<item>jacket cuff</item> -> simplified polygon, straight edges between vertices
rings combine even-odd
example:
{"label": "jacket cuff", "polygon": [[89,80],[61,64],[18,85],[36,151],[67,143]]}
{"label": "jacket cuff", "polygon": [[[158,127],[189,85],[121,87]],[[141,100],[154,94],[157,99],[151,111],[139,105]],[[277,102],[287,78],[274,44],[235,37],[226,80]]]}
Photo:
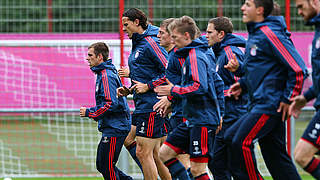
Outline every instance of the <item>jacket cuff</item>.
{"label": "jacket cuff", "polygon": [[168,98],[167,99],[171,102],[173,101],[173,97],[174,96],[170,95],[166,97]]}
{"label": "jacket cuff", "polygon": [[291,104],[292,102],[286,98],[285,97],[281,97],[281,102],[283,102],[287,104]]}
{"label": "jacket cuff", "polygon": [[243,79],[241,77],[241,80],[240,78],[238,82],[240,83],[240,86],[242,90],[242,92],[246,92],[247,90],[246,84],[245,83]]}
{"label": "jacket cuff", "polygon": [[85,117],[89,117],[89,109],[87,108],[85,113]]}
{"label": "jacket cuff", "polygon": [[151,82],[147,82],[147,85],[150,90],[153,90],[154,88],[152,81]]}
{"label": "jacket cuff", "polygon": [[316,97],[314,92],[313,89],[309,88],[308,91],[303,94],[307,101],[308,102]]}

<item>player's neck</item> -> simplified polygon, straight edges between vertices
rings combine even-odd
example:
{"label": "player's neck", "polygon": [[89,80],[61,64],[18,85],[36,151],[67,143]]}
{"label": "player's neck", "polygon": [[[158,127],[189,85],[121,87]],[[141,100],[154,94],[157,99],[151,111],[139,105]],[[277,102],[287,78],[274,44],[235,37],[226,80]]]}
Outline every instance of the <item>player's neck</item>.
{"label": "player's neck", "polygon": [[170,52],[174,47],[174,45],[172,44],[166,47],[165,48],[167,52]]}

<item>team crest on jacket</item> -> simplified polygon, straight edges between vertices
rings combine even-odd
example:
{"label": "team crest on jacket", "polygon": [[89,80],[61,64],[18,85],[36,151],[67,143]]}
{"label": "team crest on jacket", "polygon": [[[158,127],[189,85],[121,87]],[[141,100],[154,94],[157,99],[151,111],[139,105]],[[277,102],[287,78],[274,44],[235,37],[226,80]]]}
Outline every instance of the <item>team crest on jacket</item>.
{"label": "team crest on jacket", "polygon": [[257,48],[259,48],[255,45],[254,45],[252,46],[251,47],[250,53],[252,56],[256,56],[257,52]]}
{"label": "team crest on jacket", "polygon": [[99,88],[99,83],[97,83],[96,86],[96,92],[98,92]]}
{"label": "team crest on jacket", "polygon": [[135,58],[138,58],[140,52],[139,51],[138,49],[135,54]]}
{"label": "team crest on jacket", "polygon": [[320,47],[320,36],[316,41],[315,47],[317,48],[315,49],[319,49]]}

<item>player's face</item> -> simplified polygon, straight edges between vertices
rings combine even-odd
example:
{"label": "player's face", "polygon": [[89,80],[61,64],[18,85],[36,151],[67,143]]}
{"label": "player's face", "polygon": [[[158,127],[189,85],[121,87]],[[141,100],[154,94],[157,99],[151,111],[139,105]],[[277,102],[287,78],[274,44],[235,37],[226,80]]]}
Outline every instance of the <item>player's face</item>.
{"label": "player's face", "polygon": [[298,12],[299,15],[303,17],[305,21],[307,21],[311,19],[312,18],[317,15],[317,11],[310,3],[311,0],[296,0],[296,5]]}
{"label": "player's face", "polygon": [[213,23],[209,23],[207,27],[206,33],[206,37],[208,41],[209,46],[213,46],[215,43],[219,42],[218,32],[215,28],[214,24]]}
{"label": "player's face", "polygon": [[160,46],[164,47],[168,47],[172,44],[172,40],[170,35],[163,26],[160,26],[159,31],[157,37],[159,38],[160,42]]}
{"label": "player's face", "polygon": [[254,3],[254,0],[246,0],[244,4],[242,5],[241,10],[243,14],[242,19],[243,22],[245,23],[254,22],[256,19],[257,13],[257,9]]}
{"label": "player's face", "polygon": [[137,29],[137,28],[136,24],[132,21],[130,21],[128,17],[123,17],[122,19],[123,31],[127,33],[128,36],[131,40],[133,33],[135,33]]}
{"label": "player's face", "polygon": [[171,35],[172,40],[176,47],[178,49],[182,48],[186,46],[190,43],[189,38],[186,34],[186,33],[183,34],[177,31],[177,29],[173,29]]}
{"label": "player's face", "polygon": [[90,68],[96,66],[97,66],[102,62],[100,58],[99,57],[95,55],[94,50],[94,48],[90,48],[89,50],[88,48],[88,52],[86,60],[88,61],[88,66],[89,64]]}

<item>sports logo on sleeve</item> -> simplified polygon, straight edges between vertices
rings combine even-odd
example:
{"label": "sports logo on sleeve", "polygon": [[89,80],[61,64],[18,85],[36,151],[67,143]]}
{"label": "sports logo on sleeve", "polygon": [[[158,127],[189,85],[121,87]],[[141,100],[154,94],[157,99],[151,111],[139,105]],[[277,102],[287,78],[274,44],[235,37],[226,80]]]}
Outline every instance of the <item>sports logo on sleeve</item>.
{"label": "sports logo on sleeve", "polygon": [[257,52],[257,48],[259,48],[255,45],[254,45],[250,47],[252,48],[251,49],[250,52],[251,56],[256,56]]}
{"label": "sports logo on sleeve", "polygon": [[311,133],[308,133],[309,137],[313,138],[311,139],[316,139],[318,136],[317,135],[320,128],[320,124],[318,123],[316,123],[314,129],[312,129]]}
{"label": "sports logo on sleeve", "polygon": [[140,53],[140,51],[138,49],[135,54],[135,58],[139,58],[138,57]]}
{"label": "sports logo on sleeve", "polygon": [[98,92],[99,88],[99,83],[96,83],[96,90],[95,88],[96,92]]}
{"label": "sports logo on sleeve", "polygon": [[319,49],[320,47],[320,36],[316,41],[315,47],[317,48],[315,49]]}

